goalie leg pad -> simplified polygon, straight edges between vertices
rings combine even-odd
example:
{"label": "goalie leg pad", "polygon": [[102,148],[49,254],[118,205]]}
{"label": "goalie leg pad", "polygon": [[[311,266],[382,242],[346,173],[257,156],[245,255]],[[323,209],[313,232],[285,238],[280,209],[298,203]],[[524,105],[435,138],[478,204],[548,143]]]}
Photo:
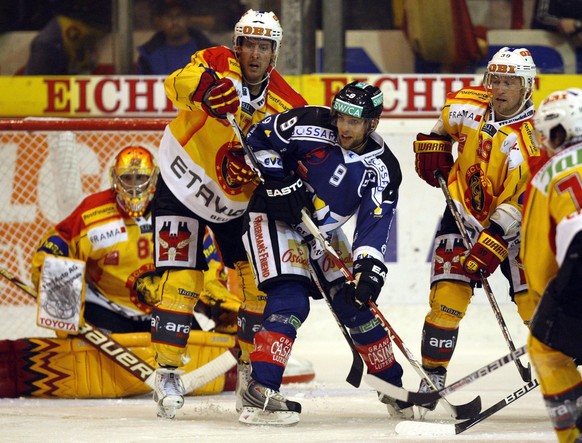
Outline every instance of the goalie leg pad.
{"label": "goalie leg pad", "polygon": [[[0,397],[9,398],[24,396],[70,398],[119,398],[140,395],[152,391],[145,383],[108,358],[101,352],[78,338],[31,338],[25,339],[0,341]],[[202,331],[193,331],[188,342],[187,350],[190,360],[183,368],[187,373],[214,359],[234,345],[235,340],[233,336]],[[112,334],[121,345],[130,348],[138,356],[153,366],[155,362],[149,333]],[[225,385],[225,377],[221,376],[192,393],[192,395],[210,395],[222,392]]]}

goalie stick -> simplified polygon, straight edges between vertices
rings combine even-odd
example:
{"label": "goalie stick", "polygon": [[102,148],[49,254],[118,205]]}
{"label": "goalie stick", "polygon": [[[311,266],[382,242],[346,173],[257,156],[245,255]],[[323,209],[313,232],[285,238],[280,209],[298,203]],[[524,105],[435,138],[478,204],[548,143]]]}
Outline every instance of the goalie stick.
{"label": "goalie stick", "polygon": [[[462,217],[455,204],[449,192],[446,180],[439,170],[435,174],[445,198],[448,207],[452,214],[466,247],[470,250],[472,247],[471,241],[463,222]],[[505,340],[511,352],[515,352],[516,349],[502,314],[486,277],[481,274],[481,281],[483,289],[491,306],[500,327]],[[526,367],[516,357],[515,363],[523,381],[528,382],[532,380],[531,369],[531,364]]]}
{"label": "goalie stick", "polygon": [[529,382],[490,407],[483,411],[473,418],[456,423],[437,423],[421,421],[401,421],[396,425],[395,430],[397,434],[405,436],[453,436],[459,434],[480,423],[495,413],[506,407],[537,387],[540,383],[535,378]]}
{"label": "goalie stick", "polygon": [[441,396],[445,396],[452,393],[465,386],[491,373],[526,353],[526,346],[524,345],[514,352],[507,354],[467,375],[438,391],[426,392],[424,393],[409,391],[405,389],[388,383],[371,374],[366,375],[366,382],[377,390],[389,396],[402,401],[409,402],[419,405],[427,404],[438,400]]}
{"label": "goalie stick", "polygon": [[[430,379],[420,364],[414,357],[373,301],[369,300],[368,304],[373,314],[386,331],[415,370],[419,376],[429,384],[433,388],[439,399],[443,400],[445,407],[454,418],[459,419],[471,417],[479,413],[481,409],[481,400],[479,396],[468,403],[459,405],[453,405],[445,398],[438,394],[436,387]],[[315,224],[304,210],[302,220],[311,234],[316,237],[330,258],[341,271],[350,285],[354,283],[354,278],[351,272],[345,265],[335,250],[319,230]],[[374,376],[377,380],[381,380]]]}
{"label": "goalie stick", "polygon": [[[314,282],[322,295],[352,352],[352,364],[346,380],[350,384],[355,387],[360,386],[364,371],[364,364],[362,358],[356,348],[348,333],[346,328],[340,321],[332,306],[328,295],[321,286],[317,277],[312,269],[310,269]],[[260,182],[264,184],[264,179],[257,160],[252,150],[248,144],[236,119],[232,113],[227,113],[227,118],[239,140],[245,153],[249,158],[252,167]],[[304,209],[302,212],[302,221],[309,219],[311,221],[309,214]]]}
{"label": "goalie stick", "polygon": [[[152,389],[154,389],[155,370],[150,364],[122,345],[111,337],[86,321],[83,326],[79,328],[79,334],[86,341],[115,363],[141,380]],[[229,350],[200,367],[180,376],[187,394],[205,385],[226,372],[236,364],[236,359]],[[37,298],[36,290],[5,269],[0,267],[0,274],[33,298]]]}

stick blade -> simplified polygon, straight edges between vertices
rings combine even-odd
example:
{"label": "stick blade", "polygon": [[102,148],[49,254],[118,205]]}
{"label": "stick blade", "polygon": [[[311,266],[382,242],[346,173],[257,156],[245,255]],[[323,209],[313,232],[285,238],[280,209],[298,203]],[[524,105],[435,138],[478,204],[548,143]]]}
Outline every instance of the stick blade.
{"label": "stick blade", "polygon": [[452,436],[456,435],[455,425],[450,423],[436,423],[428,422],[407,420],[409,421],[401,421],[396,425],[395,430],[398,435],[407,436],[428,436],[432,437],[439,436]]}

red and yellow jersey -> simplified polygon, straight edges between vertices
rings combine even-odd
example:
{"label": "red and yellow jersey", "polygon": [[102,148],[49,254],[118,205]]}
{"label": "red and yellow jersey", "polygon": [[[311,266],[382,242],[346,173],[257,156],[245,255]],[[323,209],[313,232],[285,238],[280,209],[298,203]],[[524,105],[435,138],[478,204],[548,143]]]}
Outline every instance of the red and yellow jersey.
{"label": "red and yellow jersey", "polygon": [[489,226],[489,217],[501,203],[508,203],[521,211],[525,189],[531,175],[530,171],[531,157],[539,156],[539,151],[534,143],[531,119],[533,115],[533,104],[529,102],[525,109],[518,115],[503,121],[494,121],[489,95],[483,87],[471,87],[449,94],[441,115],[445,130],[458,144],[458,155],[448,179],[448,187],[452,197],[462,212],[465,220],[479,231]]}
{"label": "red and yellow jersey", "polygon": [[524,266],[529,289],[529,295],[538,301],[550,280],[555,277],[571,242],[576,233],[582,230],[582,144],[577,144],[559,152],[546,162],[531,180],[524,209],[522,228],[521,256]]}
{"label": "red and yellow jersey", "polygon": [[86,281],[110,301],[122,307],[130,315],[141,315],[151,312],[151,307],[140,303],[133,287],[135,281],[142,273],[154,270],[152,228],[149,218],[132,218],[120,210],[114,192],[110,189],[89,196],[65,219],[49,230],[42,238],[32,260],[32,280],[35,286],[38,285],[41,269],[46,255],[50,254],[75,258],[86,262]]}
{"label": "red and yellow jersey", "polygon": [[233,51],[224,46],[210,48],[195,52],[190,63],[165,79],[166,94],[179,110],[177,117],[170,122],[161,141],[159,155],[161,174],[169,189],[190,209],[208,221],[223,223],[241,216],[256,185],[252,182],[241,185],[229,179],[227,172],[228,149],[243,149],[228,121],[210,116],[204,111],[200,102],[192,101],[192,97],[204,72],[209,72],[218,77],[228,77],[236,87],[241,103],[236,119],[245,134],[251,126],[269,115],[305,105],[306,101],[287,83],[277,71],[271,70],[267,85],[257,97],[250,96],[248,89],[243,83],[241,67]]}

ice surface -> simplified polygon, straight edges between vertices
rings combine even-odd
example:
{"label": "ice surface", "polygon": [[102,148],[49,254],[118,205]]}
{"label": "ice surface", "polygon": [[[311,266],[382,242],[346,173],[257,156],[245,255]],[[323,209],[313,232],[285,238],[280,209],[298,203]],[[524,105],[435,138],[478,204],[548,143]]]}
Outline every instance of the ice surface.
{"label": "ice surface", "polygon": [[[459,435],[448,437],[418,437],[397,435],[394,429],[399,420],[389,418],[383,404],[377,401],[375,392],[365,385],[356,390],[344,381],[351,363],[351,353],[324,301],[314,301],[309,318],[300,330],[294,351],[295,355],[312,360],[316,371],[316,379],[311,383],[284,386],[283,392],[303,405],[300,424],[289,428],[251,427],[239,424],[234,407],[234,395],[230,392],[214,396],[188,397],[185,406],[178,411],[176,421],[156,419],[154,403],[149,396],[127,399],[75,400],[61,399],[0,399],[0,426],[3,442],[133,442],[166,441],[176,443],[237,442],[269,443],[280,442],[374,442],[386,441],[403,442],[551,442],[556,441],[544,408],[539,388],[479,424]],[[489,304],[472,303],[462,324],[456,352],[449,368],[449,383],[509,352]],[[481,394],[485,409],[524,385],[514,365],[510,364],[447,397],[451,403],[463,403]],[[423,304],[390,305],[380,297],[379,307],[416,358],[420,359],[420,331],[427,306]],[[516,347],[525,343],[528,331],[520,322],[513,304],[504,303],[500,306]],[[396,357],[405,369],[404,386],[415,390],[419,382],[418,374],[396,349]],[[443,422],[453,422],[440,404],[427,419]],[[485,297],[477,291],[476,297]]]}

